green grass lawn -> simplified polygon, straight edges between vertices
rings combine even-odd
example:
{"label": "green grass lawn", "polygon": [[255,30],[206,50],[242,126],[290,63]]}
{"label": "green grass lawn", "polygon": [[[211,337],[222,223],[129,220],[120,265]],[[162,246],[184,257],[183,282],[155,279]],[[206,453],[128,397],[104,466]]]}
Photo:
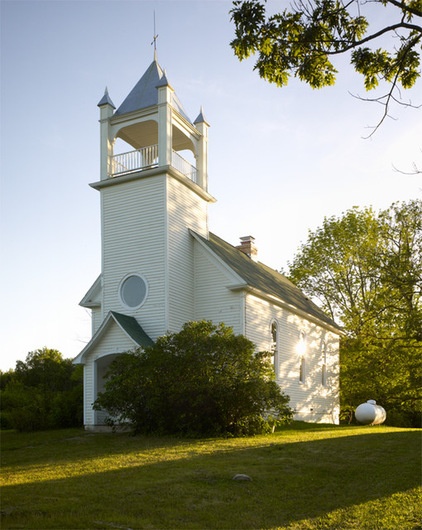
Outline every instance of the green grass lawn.
{"label": "green grass lawn", "polygon": [[[91,434],[78,429],[24,434],[7,431],[2,433],[2,500],[1,504],[2,528],[45,529],[310,529],[402,530],[421,528],[421,431],[386,427],[344,427],[295,423],[271,435],[232,439],[214,439],[200,440],[131,436],[127,434]],[[237,472],[249,475],[253,481],[238,482],[232,479]]]}

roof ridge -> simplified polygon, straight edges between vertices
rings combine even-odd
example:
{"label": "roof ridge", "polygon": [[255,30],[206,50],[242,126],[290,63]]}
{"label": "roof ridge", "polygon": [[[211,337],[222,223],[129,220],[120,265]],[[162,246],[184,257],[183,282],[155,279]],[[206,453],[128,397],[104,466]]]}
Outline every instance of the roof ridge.
{"label": "roof ridge", "polygon": [[225,262],[228,267],[241,277],[247,285],[263,293],[268,294],[281,300],[285,303],[301,312],[306,314],[340,331],[341,327],[331,318],[297,286],[283,274],[263,263],[254,261],[241,251],[215,234],[210,231],[209,240],[197,234],[205,244]]}

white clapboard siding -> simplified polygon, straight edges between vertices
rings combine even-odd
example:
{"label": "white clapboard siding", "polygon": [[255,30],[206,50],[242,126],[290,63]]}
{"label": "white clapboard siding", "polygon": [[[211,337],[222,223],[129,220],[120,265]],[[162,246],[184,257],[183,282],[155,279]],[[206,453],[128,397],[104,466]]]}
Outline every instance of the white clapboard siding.
{"label": "white clapboard siding", "polygon": [[96,307],[91,309],[92,327],[92,335],[94,335],[100,326],[103,320],[102,312],[102,308],[100,307]]}
{"label": "white clapboard siding", "polygon": [[194,250],[195,274],[194,284],[195,292],[195,320],[211,320],[217,324],[222,322],[229,326],[231,326],[236,334],[244,333],[243,307],[244,295],[241,291],[231,291],[228,287],[237,283],[239,280],[227,270],[219,264],[217,259],[197,241],[195,241]]}
{"label": "white clapboard siding", "polygon": [[112,323],[105,331],[97,342],[96,345],[96,349],[97,353],[96,358],[132,350],[138,346],[116,323]]}
{"label": "white clapboard siding", "polygon": [[84,368],[84,425],[94,425],[102,424],[105,417],[104,413],[92,411],[92,404],[97,397],[98,392],[103,390],[104,386],[104,377],[111,362],[115,358],[116,354],[121,353],[135,349],[137,345],[121,329],[116,323],[112,323],[107,329],[96,344],[96,355],[89,356]]}
{"label": "white clapboard siding", "polygon": [[84,403],[84,426],[91,426],[95,425],[94,411],[91,405],[95,400],[95,385],[94,364],[94,360],[91,358],[89,358],[84,366],[84,393],[83,397]]}
{"label": "white clapboard siding", "polygon": [[[119,311],[136,318],[146,332],[154,339],[167,331],[165,282],[166,266],[166,232],[165,228],[166,218],[166,175],[160,175],[149,178],[139,179],[119,185],[102,188],[103,250],[103,319],[110,310]],[[122,304],[119,295],[119,287],[124,278],[131,273],[140,274],[148,284],[148,295],[144,304],[139,309],[129,309]]]}
{"label": "white clapboard siding", "polygon": [[[290,398],[290,406],[296,411],[295,418],[306,421],[326,421],[333,422],[338,413],[339,399],[339,391],[337,381],[339,348],[338,337],[320,326],[286,309],[252,295],[248,294],[246,304],[246,336],[255,343],[257,350],[271,350],[272,341],[271,325],[274,321],[277,325],[277,349],[275,353],[275,368],[277,380],[281,388]],[[301,338],[301,332],[305,332],[305,375],[304,382],[300,381],[301,352],[298,348]],[[323,347],[323,342],[327,342],[327,386],[322,385]]]}
{"label": "white clapboard siding", "polygon": [[168,286],[169,330],[178,332],[184,323],[195,319],[194,306],[194,275],[193,238],[189,231],[191,229],[207,237],[207,203],[192,190],[176,179],[169,177],[167,193],[168,229]]}

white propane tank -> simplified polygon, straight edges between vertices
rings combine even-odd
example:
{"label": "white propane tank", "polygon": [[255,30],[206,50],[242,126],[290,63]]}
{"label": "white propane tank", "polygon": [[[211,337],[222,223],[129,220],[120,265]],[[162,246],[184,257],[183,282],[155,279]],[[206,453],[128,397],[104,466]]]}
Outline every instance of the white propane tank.
{"label": "white propane tank", "polygon": [[384,408],[376,404],[376,400],[369,400],[365,403],[361,404],[356,408],[355,413],[356,420],[360,423],[366,425],[377,425],[381,424],[385,421],[386,417],[386,412]]}

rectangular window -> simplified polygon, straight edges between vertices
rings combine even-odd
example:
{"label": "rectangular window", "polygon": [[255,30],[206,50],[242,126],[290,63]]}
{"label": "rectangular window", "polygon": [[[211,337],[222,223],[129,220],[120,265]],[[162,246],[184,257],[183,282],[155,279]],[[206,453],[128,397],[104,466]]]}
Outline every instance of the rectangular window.
{"label": "rectangular window", "polygon": [[300,383],[305,383],[306,375],[306,363],[305,358],[303,355],[300,359],[300,363],[299,378]]}
{"label": "rectangular window", "polygon": [[327,343],[323,340],[322,347],[322,363],[321,378],[321,382],[322,386],[326,387],[327,385]]}

